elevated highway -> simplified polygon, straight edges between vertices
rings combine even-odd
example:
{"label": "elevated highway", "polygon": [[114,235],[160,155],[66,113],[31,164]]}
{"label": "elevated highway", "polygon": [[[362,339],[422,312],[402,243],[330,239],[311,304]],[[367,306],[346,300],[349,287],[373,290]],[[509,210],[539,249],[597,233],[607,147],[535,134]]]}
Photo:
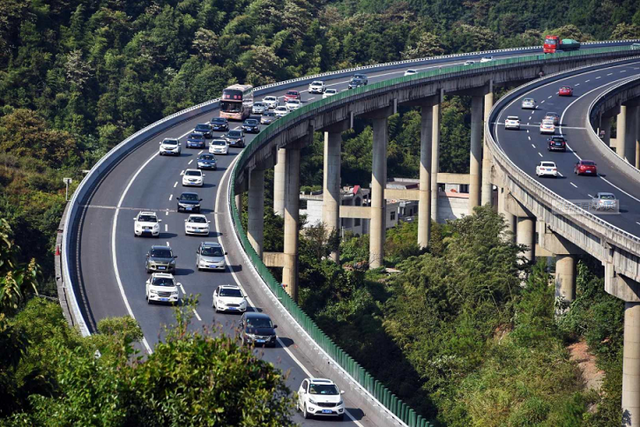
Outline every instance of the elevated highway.
{"label": "elevated highway", "polygon": [[[196,190],[203,198],[203,212],[211,218],[214,231],[208,240],[220,240],[227,250],[229,269],[220,274],[194,271],[195,250],[201,239],[182,235],[184,215],[175,213],[175,198],[180,194],[180,172],[192,165],[198,150],[183,149],[182,156],[175,158],[157,157],[158,142],[165,137],[184,137],[195,125],[217,115],[215,104],[201,106],[188,115],[176,117],[175,122],[147,130],[134,140],[124,142],[132,146],[109,164],[99,165],[87,179],[73,200],[65,228],[63,251],[63,274],[66,284],[77,300],[76,320],[88,332],[95,330],[95,325],[101,318],[130,314],[140,322],[145,335],[144,346],[148,352],[161,337],[161,325],[172,323],[172,313],[167,307],[147,305],[144,298],[144,255],[155,240],[134,239],[132,218],[140,210],[155,210],[163,221],[160,242],[169,244],[178,256],[178,277],[186,294],[201,294],[200,302],[194,313],[194,329],[217,321],[226,333],[234,333],[238,317],[215,314],[211,308],[211,293],[218,285],[236,282],[245,288],[254,309],[267,312],[278,323],[280,339],[276,349],[264,351],[260,356],[290,373],[288,383],[295,391],[304,376],[327,376],[335,379],[347,393],[344,398],[350,413],[345,422],[360,425],[427,425],[414,412],[383,388],[346,355],[333,348],[296,309],[280,287],[274,290],[249,241],[254,245],[261,240],[255,233],[247,238],[238,227],[238,214],[233,200],[236,193],[249,191],[249,201],[254,200],[252,192],[260,189],[259,172],[278,164],[278,158],[292,160],[313,131],[327,130],[329,140],[351,124],[355,115],[366,115],[374,120],[374,141],[383,155],[384,136],[379,136],[387,117],[402,103],[423,106],[423,111],[431,111],[430,123],[423,122],[423,139],[434,137],[440,99],[444,93],[470,94],[482,100],[495,86],[536,78],[541,70],[546,74],[605,61],[610,61],[635,55],[630,51],[612,51],[594,55],[562,56],[524,60],[518,63],[440,70],[440,66],[460,64],[467,56],[412,63],[399,64],[368,73],[372,84],[401,76],[406,68],[417,68],[421,71],[438,70],[436,75],[419,75],[335,97],[331,102],[323,101],[291,114],[262,132],[239,158],[233,149],[228,157],[219,156],[218,171],[207,173],[204,188]],[[297,213],[293,219],[293,207],[297,209],[295,181],[283,185],[286,231],[297,225]],[[259,95],[282,94],[285,89],[305,90],[308,79],[263,89]],[[483,120],[476,113],[473,133],[477,179],[483,158],[477,151]],[[294,280],[297,249],[290,240],[285,245],[285,259],[290,262],[288,280]],[[345,89],[348,77],[324,78],[333,88]],[[373,177],[383,188],[377,200],[383,200],[386,167]],[[493,56],[524,56],[529,50],[497,53]],[[295,177],[295,161],[284,161],[289,166],[284,176]],[[494,164],[491,176],[500,177],[498,167]],[[288,281],[288,291],[295,289],[295,282]],[[250,223],[258,212],[249,211]],[[305,425],[316,425],[315,421],[305,420]],[[304,101],[315,101],[306,94]],[[480,195],[478,179],[475,186]],[[379,210],[384,213],[383,201]]]}

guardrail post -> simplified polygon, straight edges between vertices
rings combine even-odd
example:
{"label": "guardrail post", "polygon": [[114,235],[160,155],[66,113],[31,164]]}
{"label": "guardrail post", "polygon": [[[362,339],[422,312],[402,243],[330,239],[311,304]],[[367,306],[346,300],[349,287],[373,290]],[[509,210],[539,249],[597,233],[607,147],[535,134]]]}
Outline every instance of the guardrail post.
{"label": "guardrail post", "polygon": [[247,236],[250,243],[258,255],[262,260],[263,251],[264,229],[264,170],[256,168],[250,172],[248,198],[248,223]]}

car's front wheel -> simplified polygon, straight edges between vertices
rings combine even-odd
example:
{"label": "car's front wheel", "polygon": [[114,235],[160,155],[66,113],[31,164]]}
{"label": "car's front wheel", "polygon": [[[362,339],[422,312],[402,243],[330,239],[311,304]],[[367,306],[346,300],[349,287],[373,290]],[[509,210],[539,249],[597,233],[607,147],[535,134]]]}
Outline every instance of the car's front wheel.
{"label": "car's front wheel", "polygon": [[304,404],[302,412],[302,415],[304,419],[309,419],[311,416],[307,410],[306,405],[307,404]]}

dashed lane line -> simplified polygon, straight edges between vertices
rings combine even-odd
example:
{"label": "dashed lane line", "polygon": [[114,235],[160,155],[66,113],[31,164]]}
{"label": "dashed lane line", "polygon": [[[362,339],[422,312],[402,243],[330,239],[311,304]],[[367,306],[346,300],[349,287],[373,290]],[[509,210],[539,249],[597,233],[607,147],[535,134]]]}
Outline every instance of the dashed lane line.
{"label": "dashed lane line", "polygon": [[177,180],[176,182],[175,182],[173,187],[176,188],[178,184]]}
{"label": "dashed lane line", "polygon": [[532,143],[531,146],[535,149],[538,147],[534,146],[536,145]]}
{"label": "dashed lane line", "polygon": [[578,188],[579,187],[572,182],[570,182],[570,186],[571,184],[574,188]]}
{"label": "dashed lane line", "polygon": [[544,157],[543,156],[539,151],[538,154],[540,157]]}
{"label": "dashed lane line", "polygon": [[169,201],[171,201],[173,197],[173,195],[172,193],[169,197]]}

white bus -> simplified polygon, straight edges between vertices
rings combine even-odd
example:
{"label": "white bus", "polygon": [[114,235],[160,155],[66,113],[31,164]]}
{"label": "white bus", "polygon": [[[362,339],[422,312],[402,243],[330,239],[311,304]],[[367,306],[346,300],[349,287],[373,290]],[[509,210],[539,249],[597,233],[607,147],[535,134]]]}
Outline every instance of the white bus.
{"label": "white bus", "polygon": [[235,84],[224,89],[222,95],[220,103],[220,117],[229,119],[230,120],[244,120],[250,115],[253,104],[253,87],[250,85],[243,85]]}

